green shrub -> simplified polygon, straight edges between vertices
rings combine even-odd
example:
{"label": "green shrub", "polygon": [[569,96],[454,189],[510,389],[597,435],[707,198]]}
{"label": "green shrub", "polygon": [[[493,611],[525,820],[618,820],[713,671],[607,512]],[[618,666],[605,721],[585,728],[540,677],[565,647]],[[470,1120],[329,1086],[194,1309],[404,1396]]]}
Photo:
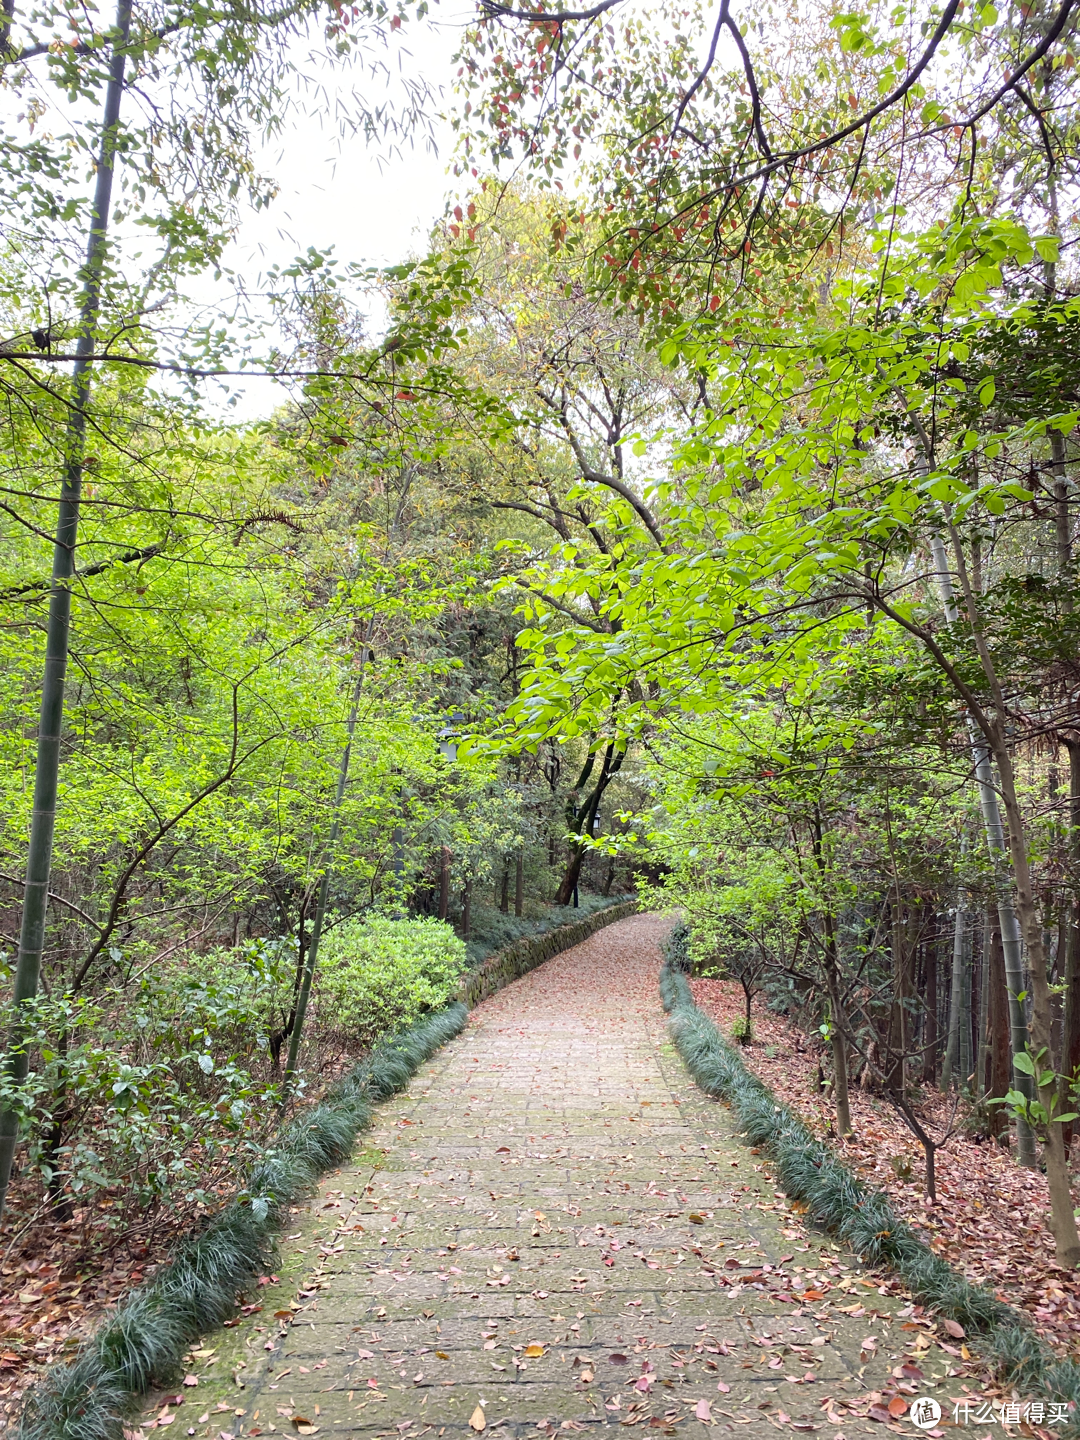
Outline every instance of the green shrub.
{"label": "green shrub", "polygon": [[734,1020],[732,1026],[732,1037],[739,1045],[748,1046],[753,1043],[753,1028],[752,1021],[743,1016],[737,1016]]}
{"label": "green shrub", "polygon": [[[292,952],[289,942],[259,940],[202,955],[187,955],[105,991],[94,1001],[59,993],[38,996],[19,1011],[29,1051],[29,1074],[24,1084],[10,1087],[5,1047],[0,1042],[0,1105],[18,1115],[24,1167],[74,1203],[93,1203],[97,1192],[114,1192],[115,1204],[98,1212],[97,1223],[120,1231],[156,1205],[216,1204],[216,1185],[235,1167],[236,1156],[265,1135],[278,1099],[277,1078],[268,1072],[268,1030],[283,1021],[290,999]],[[0,1036],[10,1033],[13,1001],[0,1002]]]}
{"label": "green shrub", "polygon": [[447,1003],[467,963],[466,948],[447,923],[433,918],[393,919],[382,915],[344,921],[325,934],[320,951],[319,1007],[321,1024],[364,1041],[414,1023],[420,1016]]}

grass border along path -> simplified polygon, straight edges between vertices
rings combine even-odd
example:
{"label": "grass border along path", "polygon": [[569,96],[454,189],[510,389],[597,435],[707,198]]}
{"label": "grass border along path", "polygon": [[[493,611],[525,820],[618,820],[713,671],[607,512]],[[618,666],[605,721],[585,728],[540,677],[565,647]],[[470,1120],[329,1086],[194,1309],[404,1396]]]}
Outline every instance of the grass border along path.
{"label": "grass border along path", "polygon": [[[710,1018],[694,1002],[677,939],[668,939],[659,990],[673,1040],[693,1080],[708,1095],[728,1101],[749,1143],[769,1153],[776,1179],[790,1198],[806,1205],[808,1218],[847,1243],[870,1264],[894,1268],[918,1301],[962,1325],[969,1336],[977,1336],[979,1351],[1005,1382],[1039,1398],[1080,1404],[1080,1364],[1057,1358],[1038,1336],[1025,1315],[958,1273],[947,1261],[933,1252],[892,1208],[887,1198],[858,1179],[792,1109],[778,1103],[772,1092],[747,1067]],[[1080,1434],[1080,1411],[1075,1411],[1069,1434]]]}
{"label": "grass border along path", "polygon": [[277,1238],[291,1206],[308,1194],[322,1174],[349,1157],[358,1135],[372,1125],[373,1106],[399,1092],[433,1053],[462,1030],[473,1005],[539,964],[637,909],[633,901],[617,904],[579,921],[515,943],[464,977],[459,998],[406,1031],[386,1038],[316,1104],[288,1121],[248,1175],[245,1188],[144,1285],[130,1294],[67,1363],[49,1369],[27,1398],[20,1422],[21,1440],[119,1440],[125,1420],[137,1412],[142,1396],[156,1385],[169,1384],[181,1374],[182,1358],[194,1341],[233,1318],[241,1296],[271,1269],[277,1250]]}

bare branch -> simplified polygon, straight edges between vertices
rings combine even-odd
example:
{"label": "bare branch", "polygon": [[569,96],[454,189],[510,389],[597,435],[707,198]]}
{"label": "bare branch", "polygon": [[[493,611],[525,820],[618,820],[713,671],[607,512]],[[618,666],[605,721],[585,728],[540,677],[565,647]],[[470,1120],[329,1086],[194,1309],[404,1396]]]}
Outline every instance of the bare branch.
{"label": "bare branch", "polygon": [[481,8],[486,17],[493,18],[508,18],[550,23],[560,23],[567,21],[591,20],[620,4],[623,0],[604,0],[588,10],[547,12],[539,11],[520,11],[498,3],[497,0],[481,0]]}

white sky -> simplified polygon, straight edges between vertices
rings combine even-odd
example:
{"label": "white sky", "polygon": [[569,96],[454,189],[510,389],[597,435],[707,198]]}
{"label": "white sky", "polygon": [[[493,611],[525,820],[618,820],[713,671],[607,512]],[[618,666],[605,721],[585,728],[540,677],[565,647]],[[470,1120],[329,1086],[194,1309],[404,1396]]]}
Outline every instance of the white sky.
{"label": "white sky", "polygon": [[[476,13],[468,0],[447,0],[434,6],[434,15],[391,36],[388,43],[346,65],[311,52],[326,45],[318,31],[294,47],[292,59],[304,82],[296,87],[297,102],[284,120],[282,133],[253,157],[258,171],[275,179],[280,192],[266,211],[245,210],[237,237],[222,259],[251,293],[260,290],[260,276],[273,264],[284,266],[309,248],[332,249],[340,262],[376,266],[399,263],[424,252],[432,225],[444,212],[447,196],[461,188],[449,171],[455,138],[446,116],[454,107],[451,58],[458,48],[461,29]],[[387,102],[399,113],[408,105],[407,81],[422,78],[432,93],[428,129],[419,131],[412,143],[372,142],[340,123],[340,117],[362,108],[355,98],[360,93],[371,109]],[[226,408],[227,393],[210,383],[202,393],[207,412],[235,420],[251,420],[268,415],[285,400],[285,391],[265,379],[231,383],[235,403]],[[200,323],[231,312],[231,285],[207,273],[183,283]],[[29,92],[45,103],[46,124],[55,134],[80,127],[81,109],[36,76]],[[27,96],[13,91],[0,96],[0,114],[19,129]],[[122,222],[113,231],[122,244],[141,251],[143,234]],[[381,309],[370,315],[370,328],[377,333],[385,322]]]}
{"label": "white sky", "polygon": [[453,179],[447,174],[454,138],[448,123],[436,113],[452,107],[450,57],[457,46],[457,27],[444,16],[436,23],[420,22],[397,52],[386,52],[395,74],[384,92],[400,102],[404,87],[396,83],[396,73],[424,77],[435,91],[443,92],[431,108],[436,155],[422,135],[395,156],[387,154],[388,144],[366,144],[362,136],[340,135],[334,116],[339,98],[348,109],[351,89],[363,87],[381,97],[380,88],[357,65],[343,70],[303,65],[325,89],[325,95],[311,94],[300,103],[312,113],[294,115],[280,141],[264,148],[256,164],[278,180],[281,192],[269,210],[247,215],[233,260],[247,264],[288,259],[312,244],[324,249],[332,243],[343,260],[394,264],[423,247],[427,230],[441,212]]}
{"label": "white sky", "polygon": [[[451,57],[456,50],[459,27],[468,14],[452,4],[436,10],[436,19],[413,26],[408,36],[385,54],[394,74],[384,87],[357,64],[344,69],[303,58],[302,71],[309,82],[299,108],[288,120],[284,133],[255,158],[258,169],[276,179],[280,192],[268,210],[245,212],[238,237],[224,259],[254,287],[260,273],[273,263],[285,265],[312,246],[324,251],[332,246],[339,261],[371,265],[396,264],[423,253],[432,224],[443,214],[448,195],[459,187],[449,170],[455,139],[444,113],[453,108]],[[350,110],[353,87],[371,96],[405,102],[400,76],[423,76],[435,94],[431,109],[431,132],[391,151],[390,143],[366,142],[362,135],[341,132],[335,117],[339,109]],[[231,418],[247,420],[267,415],[284,400],[284,392],[266,380],[251,380],[230,409]],[[187,284],[186,288],[201,305],[212,301],[213,288]],[[382,316],[371,314],[372,328],[379,330]],[[218,408],[208,393],[209,409]]]}

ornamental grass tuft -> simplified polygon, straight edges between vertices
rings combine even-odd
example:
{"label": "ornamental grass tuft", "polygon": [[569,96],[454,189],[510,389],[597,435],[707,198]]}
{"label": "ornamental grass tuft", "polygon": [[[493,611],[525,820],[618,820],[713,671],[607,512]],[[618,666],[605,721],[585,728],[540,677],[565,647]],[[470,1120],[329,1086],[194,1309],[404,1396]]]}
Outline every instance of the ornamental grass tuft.
{"label": "ornamental grass tuft", "polygon": [[[793,1111],[777,1102],[769,1088],[747,1069],[740,1055],[694,1001],[687,975],[689,968],[685,926],[676,926],[664,943],[665,959],[658,988],[672,1038],[692,1078],[704,1092],[728,1103],[747,1141],[769,1153],[777,1180],[789,1197],[805,1206],[809,1220],[847,1243],[870,1264],[894,1268],[919,1302],[961,1325],[968,1335],[978,1335],[980,1351],[1006,1381],[1052,1400],[1080,1402],[1080,1364],[1058,1360],[1038,1335],[1027,1316],[967,1279],[931,1250],[894,1211],[886,1195],[863,1184]],[[1080,1425],[1075,1418],[1069,1434],[1079,1433]]]}
{"label": "ornamental grass tuft", "polygon": [[290,1119],[249,1174],[245,1191],[208,1222],[149,1283],[132,1293],[68,1364],[52,1369],[29,1397],[21,1422],[21,1440],[121,1440],[124,1420],[133,1414],[146,1390],[177,1379],[185,1350],[201,1336],[233,1316],[240,1296],[271,1268],[276,1249],[276,1233],[289,1205],[304,1197],[322,1173],[348,1158],[358,1133],[370,1126],[374,1103],[396,1093],[440,1046],[460,1032],[469,1014],[464,1004],[455,1002],[381,1044],[317,1104]]}
{"label": "ornamental grass tuft", "polygon": [[154,1386],[177,1380],[185,1351],[199,1338],[234,1315],[241,1295],[271,1268],[276,1252],[276,1237],[290,1206],[310,1191],[320,1175],[348,1158],[358,1134],[371,1125],[374,1105],[401,1091],[424,1062],[465,1027],[470,1005],[609,923],[635,911],[635,901],[612,906],[581,921],[523,941],[463,978],[463,997],[420,1019],[409,1029],[384,1039],[318,1103],[289,1119],[249,1172],[245,1189],[178,1252],[146,1285],[131,1293],[68,1363],[51,1369],[28,1398],[20,1423],[20,1440],[121,1440],[125,1421],[137,1412],[142,1396]]}

